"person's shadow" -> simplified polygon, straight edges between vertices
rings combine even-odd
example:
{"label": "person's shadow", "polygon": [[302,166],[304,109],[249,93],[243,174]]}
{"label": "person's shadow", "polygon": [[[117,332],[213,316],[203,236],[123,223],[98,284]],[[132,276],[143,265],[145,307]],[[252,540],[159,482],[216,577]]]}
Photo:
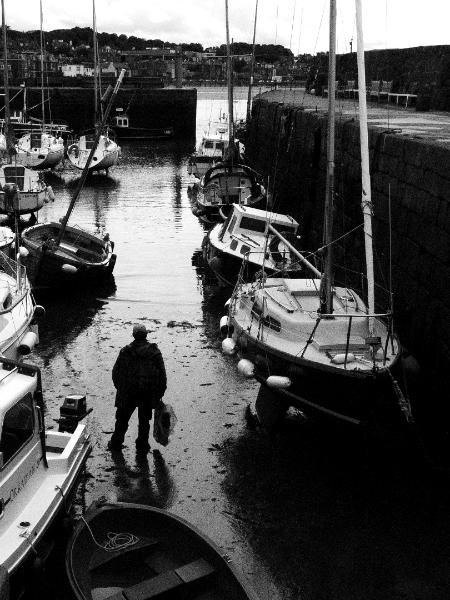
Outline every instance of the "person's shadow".
{"label": "person's shadow", "polygon": [[[121,452],[112,452],[112,459],[116,468],[114,484],[117,489],[117,501],[135,503],[154,506],[163,509],[168,508],[172,505],[175,492],[175,485],[161,452],[157,449],[146,455],[136,453],[135,468],[129,466]],[[149,466],[153,461],[153,469]]]}

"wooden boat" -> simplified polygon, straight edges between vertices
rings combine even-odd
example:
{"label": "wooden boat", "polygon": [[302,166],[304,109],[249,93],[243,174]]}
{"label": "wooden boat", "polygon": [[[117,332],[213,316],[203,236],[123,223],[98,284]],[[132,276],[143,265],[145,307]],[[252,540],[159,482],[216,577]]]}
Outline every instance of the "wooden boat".
{"label": "wooden boat", "polygon": [[21,244],[29,253],[27,263],[33,285],[38,286],[64,287],[73,284],[92,283],[103,280],[111,275],[115,264],[116,256],[113,252],[114,245],[107,235],[102,238],[77,227],[65,226],[57,222],[37,224],[27,228],[22,233]]}
{"label": "wooden boat", "polygon": [[[334,48],[330,48],[328,145],[326,205],[324,230],[326,234],[324,246],[318,256],[326,255],[323,271],[319,271],[306,258],[302,259],[310,274],[304,278],[269,277],[265,280],[237,286],[230,303],[228,337],[223,344],[224,351],[231,354],[240,348],[243,357],[238,366],[244,375],[253,376],[264,385],[258,414],[262,422],[268,412],[263,405],[277,405],[272,415],[276,420],[291,405],[307,413],[354,425],[369,425],[386,433],[413,421],[411,403],[407,393],[408,362],[394,333],[391,306],[377,313],[375,306],[373,271],[370,184],[367,138],[367,122],[364,111],[366,95],[362,45],[362,29],[358,22],[358,65],[360,88],[360,118],[362,178],[362,201],[364,224],[367,294],[366,303],[352,288],[332,284],[333,264],[331,260],[333,238],[329,215],[334,210],[331,196],[333,188],[335,95]],[[335,0],[330,0],[330,23],[335,27]],[[391,295],[387,289],[386,300],[390,303]]]}
{"label": "wooden boat", "polygon": [[33,597],[45,597],[45,593],[33,587],[34,580],[33,575],[53,535],[64,517],[74,491],[91,449],[85,425],[79,424],[73,433],[44,428],[44,407],[40,372],[37,367],[0,357],[0,561],[5,579],[10,581],[10,598],[21,598],[24,590],[33,591]]}
{"label": "wooden boat", "polygon": [[115,115],[112,127],[116,137],[121,140],[142,140],[165,139],[172,138],[174,135],[174,128],[171,126],[155,128],[149,128],[133,126],[130,123],[130,117],[117,108],[118,114]]}
{"label": "wooden boat", "polygon": [[[124,599],[188,598],[192,600],[257,600],[255,596],[228,557],[206,536],[183,519],[163,510],[154,507],[125,503],[106,503],[91,506],[76,527],[67,547],[66,560],[66,570],[74,597],[78,600]],[[123,532],[130,544],[114,549],[108,542],[111,532]],[[117,542],[125,538],[119,535]]]}
{"label": "wooden boat", "polygon": [[86,181],[91,160],[95,154],[102,130],[123,79],[126,70],[122,70],[110,97],[81,176],[66,213],[59,223],[55,222],[38,224],[25,229],[22,233],[22,244],[28,252],[29,270],[33,285],[65,288],[72,285],[94,284],[103,280],[111,275],[115,264],[116,256],[113,252],[113,244],[107,234],[102,238],[77,227],[68,227],[68,222],[73,209]]}
{"label": "wooden boat", "polygon": [[260,182],[257,173],[249,167],[230,160],[217,164],[207,171],[201,181],[192,209],[193,214],[206,223],[217,223],[225,220],[232,209],[233,204],[258,208],[264,208],[267,201],[265,188]]}
{"label": "wooden boat", "polygon": [[301,269],[292,245],[296,240],[298,224],[292,217],[251,207],[233,204],[231,213],[223,224],[217,224],[207,235],[203,246],[204,256],[210,268],[214,273],[220,285],[224,287],[233,286],[239,281],[252,281],[256,274],[269,275],[276,273],[286,273],[290,276],[296,276]]}
{"label": "wooden boat", "polygon": [[11,254],[11,249],[13,248],[13,244],[15,240],[15,235],[11,228],[4,226],[0,226],[0,250],[9,257]]}

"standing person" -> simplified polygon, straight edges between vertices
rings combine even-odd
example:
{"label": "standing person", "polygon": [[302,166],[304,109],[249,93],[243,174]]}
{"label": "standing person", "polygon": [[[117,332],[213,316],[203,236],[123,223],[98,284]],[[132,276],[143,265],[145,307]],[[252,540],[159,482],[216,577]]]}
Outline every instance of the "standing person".
{"label": "standing person", "polygon": [[166,389],[167,381],[165,367],[162,355],[156,343],[147,342],[147,330],[143,324],[136,324],[133,328],[133,341],[121,349],[112,370],[112,379],[117,391],[115,404],[116,408],[116,416],[115,429],[107,448],[111,450],[121,450],[130,418],[137,406],[138,410],[138,435],[136,439],[136,450],[140,453],[147,453],[150,449],[149,441],[150,423],[152,416],[152,411],[158,404],[163,396]]}

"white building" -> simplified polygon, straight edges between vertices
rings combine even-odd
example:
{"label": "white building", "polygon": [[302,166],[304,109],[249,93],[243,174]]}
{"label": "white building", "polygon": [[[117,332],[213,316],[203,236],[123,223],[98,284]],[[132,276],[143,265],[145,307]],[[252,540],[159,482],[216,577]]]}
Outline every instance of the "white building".
{"label": "white building", "polygon": [[88,67],[84,65],[78,64],[68,64],[63,66],[62,64],[61,69],[63,76],[69,77],[84,76],[93,76],[93,67]]}

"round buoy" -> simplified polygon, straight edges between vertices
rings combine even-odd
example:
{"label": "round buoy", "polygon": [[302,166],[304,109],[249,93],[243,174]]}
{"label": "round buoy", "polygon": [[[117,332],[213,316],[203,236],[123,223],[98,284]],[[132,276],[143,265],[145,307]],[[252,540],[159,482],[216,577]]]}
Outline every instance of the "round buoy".
{"label": "round buoy", "polygon": [[27,248],[23,246],[20,246],[19,249],[19,256],[22,258],[26,258],[29,254],[29,252]]}
{"label": "round buoy", "polygon": [[226,335],[234,333],[233,332],[233,327],[230,323],[228,315],[225,315],[221,317],[220,322],[220,331],[222,335]]}

